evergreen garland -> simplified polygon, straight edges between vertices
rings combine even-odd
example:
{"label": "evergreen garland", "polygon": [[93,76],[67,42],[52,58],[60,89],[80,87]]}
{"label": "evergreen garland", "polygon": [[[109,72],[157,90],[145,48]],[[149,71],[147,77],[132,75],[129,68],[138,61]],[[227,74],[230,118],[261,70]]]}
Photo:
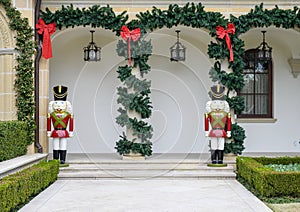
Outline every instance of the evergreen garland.
{"label": "evergreen garland", "polygon": [[125,23],[128,19],[128,15],[125,15],[126,11],[125,11],[118,15],[115,14],[112,8],[108,5],[104,7],[100,7],[100,5],[94,5],[88,8],[79,9],[79,8],[74,9],[74,7],[71,3],[71,5],[66,7],[63,4],[61,10],[56,10],[54,13],[47,8],[46,8],[45,12],[41,10],[41,17],[47,24],[55,22],[58,29],[62,29],[64,27],[69,28],[67,27],[84,26],[90,26],[94,28],[98,28],[100,27],[106,29],[111,30],[119,35],[119,30]]}
{"label": "evergreen garland", "polygon": [[16,49],[18,53],[16,55],[17,64],[15,68],[16,72],[16,77],[14,85],[16,96],[17,117],[19,121],[23,121],[27,124],[28,128],[28,134],[27,145],[31,144],[34,140],[34,131],[35,127],[34,112],[35,108],[34,97],[34,82],[33,78],[34,74],[33,61],[33,56],[35,52],[35,43],[33,39],[33,30],[30,26],[27,18],[22,18],[20,11],[13,7],[10,0],[0,0],[0,4],[2,5],[6,12],[6,14],[9,19],[9,26],[11,30],[16,31],[16,38],[15,36],[16,44],[15,50]]}
{"label": "evergreen garland", "polygon": [[[152,111],[151,101],[149,96],[151,92],[150,90],[151,82],[146,79],[139,79],[132,74],[132,68],[139,68],[141,76],[148,73],[150,71],[150,67],[147,63],[148,59],[152,52],[152,47],[150,41],[143,40],[143,35],[137,42],[130,42],[131,50],[131,57],[133,61],[133,67],[127,65],[118,67],[118,77],[123,84],[123,86],[117,88],[119,97],[118,96],[117,102],[123,106],[118,109],[119,115],[116,119],[116,122],[121,126],[132,130],[132,135],[140,139],[141,142],[134,142],[137,139],[129,140],[124,133],[116,143],[117,152],[121,155],[132,153],[137,153],[146,156],[150,156],[152,153],[152,144],[150,140],[152,137],[153,127],[143,120],[144,119],[150,118]],[[128,44],[122,40],[119,40],[117,47],[117,54],[128,60]],[[128,114],[129,111],[134,111],[140,114],[142,120],[138,120],[136,117],[130,118]]]}
{"label": "evergreen garland", "polygon": [[[221,40],[216,37],[216,26],[220,25],[225,28],[229,22],[233,23],[236,29],[236,33],[230,36],[233,48],[234,56],[234,61],[229,63],[229,67],[233,72],[229,74],[224,71],[217,69],[213,77],[217,76],[218,80],[224,84],[229,90],[239,91],[243,86],[242,74],[244,66],[242,58],[244,51],[244,45],[243,41],[239,39],[239,35],[255,27],[268,27],[272,25],[288,29],[296,27],[300,28],[300,15],[299,8],[295,6],[293,9],[283,10],[276,6],[271,10],[267,10],[263,8],[263,4],[258,5],[247,14],[236,17],[231,15],[229,20],[225,19],[221,13],[215,12],[206,12],[201,4],[187,3],[183,8],[175,4],[170,4],[168,10],[161,10],[155,7],[152,10],[137,14],[138,20],[133,20],[127,23],[128,28],[133,28],[140,27],[144,33],[165,27],[169,28],[179,25],[189,26],[195,28],[205,28],[209,30],[211,36],[216,38],[216,42],[211,42],[208,46],[208,54],[210,58],[214,58],[218,62],[229,58],[229,54],[224,40]],[[19,11],[11,7],[11,0],[0,0],[0,2],[5,9],[10,20],[10,25],[11,29],[17,31],[17,50],[21,53],[18,57],[17,74],[17,78],[15,85],[17,96],[18,119],[26,121],[30,127],[32,134],[34,129],[33,110],[34,111],[33,88],[33,82],[32,78],[33,74],[32,57],[34,53],[34,46],[32,30],[28,25],[28,19],[22,19]],[[96,5],[88,8],[78,9],[70,5],[52,13],[47,7],[45,12],[41,11],[41,16],[47,24],[55,22],[59,30],[64,27],[87,26],[98,27],[114,31],[118,37],[120,34],[119,29],[129,20],[125,11],[117,16],[109,6],[103,7]],[[144,45],[139,42],[133,52],[134,58],[134,67],[139,66],[142,73],[146,73],[150,70],[150,66],[146,63],[151,53],[151,43],[146,41]],[[135,97],[142,105],[138,111],[145,111],[141,108],[147,108],[144,118],[150,116],[150,103],[147,97],[150,91],[147,89],[143,89]],[[128,145],[118,146],[118,152],[128,152],[128,149],[134,149],[134,151],[139,152],[137,149],[141,149],[143,155],[147,155],[152,154],[148,147],[139,147],[131,143]],[[243,111],[243,100],[238,97],[229,98],[227,94],[227,100],[236,113]],[[131,83],[130,67],[118,67],[119,80],[124,81],[128,78],[127,84]],[[119,109],[120,115],[116,121],[125,125],[136,123],[128,118],[123,109]],[[126,51],[120,51],[118,55],[126,57]],[[149,82],[143,81],[142,83],[146,88]],[[130,108],[138,108],[135,102]],[[121,140],[127,141],[123,134]],[[122,43],[119,47],[127,48]],[[124,95],[127,93],[123,89]],[[137,129],[136,133],[140,133]]]}

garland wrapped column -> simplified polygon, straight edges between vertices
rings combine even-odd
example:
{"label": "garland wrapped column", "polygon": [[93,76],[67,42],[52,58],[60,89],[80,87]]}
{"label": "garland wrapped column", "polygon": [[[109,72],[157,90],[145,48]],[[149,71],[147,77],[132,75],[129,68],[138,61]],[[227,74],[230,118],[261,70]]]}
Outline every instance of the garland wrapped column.
{"label": "garland wrapped column", "polygon": [[[126,131],[127,139],[132,142],[139,145],[142,143],[142,136],[139,136],[139,133],[136,132],[132,125],[128,125],[130,126],[126,126]],[[137,122],[140,122],[142,120],[141,115],[140,113],[139,113],[135,110],[129,107],[128,111],[127,109],[127,115],[128,113],[129,120],[137,120]],[[141,79],[141,75],[139,69],[137,68],[132,68],[132,72],[131,70],[132,75],[136,80],[140,80]],[[123,154],[123,158],[128,157],[137,157],[144,156],[140,153],[142,152],[135,152],[131,149],[129,154]],[[132,87],[128,89],[128,93],[130,96],[134,96],[138,95]],[[128,57],[130,65],[132,61],[131,60],[130,56]]]}
{"label": "garland wrapped column", "polygon": [[152,136],[153,127],[143,120],[150,118],[152,112],[151,109],[151,102],[149,97],[151,84],[149,80],[143,79],[143,74],[147,73],[151,68],[145,64],[151,54],[151,46],[150,42],[140,40],[140,29],[138,28],[131,31],[125,26],[122,26],[120,34],[123,39],[119,41],[117,49],[118,55],[128,59],[128,65],[120,66],[117,71],[119,75],[118,77],[124,85],[117,88],[119,97],[116,102],[122,105],[117,111],[121,114],[116,118],[116,122],[122,127],[126,127],[126,130],[117,142],[116,145],[117,152],[124,157],[138,157],[143,158],[152,154],[152,144],[150,140]]}

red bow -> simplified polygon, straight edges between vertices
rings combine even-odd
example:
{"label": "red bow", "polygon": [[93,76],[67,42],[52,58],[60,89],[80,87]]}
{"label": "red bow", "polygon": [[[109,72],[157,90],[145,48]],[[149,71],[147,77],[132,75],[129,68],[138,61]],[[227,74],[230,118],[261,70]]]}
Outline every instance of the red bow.
{"label": "red bow", "polygon": [[229,61],[232,62],[233,60],[233,52],[231,43],[230,39],[229,34],[235,34],[235,28],[234,24],[230,23],[228,23],[227,29],[226,31],[223,27],[219,26],[216,27],[216,33],[218,36],[218,38],[223,39],[225,35],[225,39],[226,41],[227,47],[230,53],[230,57]]}
{"label": "red bow", "polygon": [[42,56],[46,59],[51,58],[52,56],[52,48],[50,36],[52,34],[56,31],[56,25],[55,23],[45,24],[45,23],[43,19],[39,19],[37,25],[36,23],[36,27],[38,34],[43,34],[43,39]]}
{"label": "red bow", "polygon": [[128,47],[128,57],[130,67],[131,65],[131,57],[130,46],[131,40],[135,42],[136,41],[140,38],[141,31],[140,28],[137,28],[131,31],[127,28],[128,27],[124,25],[121,27],[121,31],[120,33],[122,38],[126,41],[127,41]]}

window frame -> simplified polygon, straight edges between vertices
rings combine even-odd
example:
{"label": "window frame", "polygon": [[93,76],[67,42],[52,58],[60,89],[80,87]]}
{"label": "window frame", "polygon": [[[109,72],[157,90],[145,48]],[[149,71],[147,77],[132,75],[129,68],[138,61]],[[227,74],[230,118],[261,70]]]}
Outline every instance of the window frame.
{"label": "window frame", "polygon": [[[268,67],[267,71],[268,81],[268,90],[266,94],[268,98],[267,102],[268,102],[267,110],[267,114],[256,114],[258,113],[250,114],[246,114],[240,113],[242,114],[237,115],[237,118],[246,119],[268,119],[273,118],[273,65],[272,58],[268,60],[264,59],[260,59],[257,57],[259,49],[250,49],[245,51],[244,62],[245,60],[246,66],[243,72],[243,76],[250,73],[250,74],[254,74],[254,76],[262,74],[256,72],[256,67],[259,61],[266,62],[267,62],[267,67]],[[255,102],[258,95],[263,95],[263,93],[257,93],[255,84],[253,86],[254,92],[252,93],[243,93],[242,90],[238,92],[239,97],[240,96],[244,96],[251,95],[253,96],[254,111],[256,109],[255,106]],[[248,62],[251,61],[249,58],[248,60],[250,54],[254,55],[254,60],[251,60],[255,63],[254,67],[253,67],[251,72],[245,72],[245,71],[248,67]]]}

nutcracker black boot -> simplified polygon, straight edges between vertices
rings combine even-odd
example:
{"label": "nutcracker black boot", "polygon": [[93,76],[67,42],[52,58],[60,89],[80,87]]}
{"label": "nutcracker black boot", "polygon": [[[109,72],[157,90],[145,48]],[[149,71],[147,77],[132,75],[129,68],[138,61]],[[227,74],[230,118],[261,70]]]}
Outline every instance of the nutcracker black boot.
{"label": "nutcracker black boot", "polygon": [[65,164],[66,159],[66,155],[67,151],[65,150],[60,150],[60,162],[61,164]]}
{"label": "nutcracker black boot", "polygon": [[212,164],[216,164],[217,162],[216,158],[217,154],[216,151],[218,150],[211,150],[211,160]]}
{"label": "nutcracker black boot", "polygon": [[54,160],[58,160],[59,158],[59,150],[53,150],[53,158]]}
{"label": "nutcracker black boot", "polygon": [[223,150],[218,150],[218,164],[223,164],[223,154],[224,156],[223,152],[224,154]]}

